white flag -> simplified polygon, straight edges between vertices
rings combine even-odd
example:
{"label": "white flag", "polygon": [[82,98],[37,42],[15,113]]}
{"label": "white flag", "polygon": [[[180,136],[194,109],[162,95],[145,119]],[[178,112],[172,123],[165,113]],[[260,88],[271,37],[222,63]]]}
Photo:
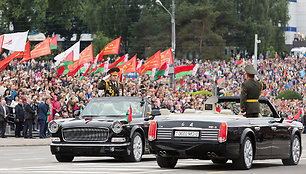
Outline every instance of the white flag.
{"label": "white flag", "polygon": [[72,51],[73,53],[73,61],[77,60],[79,59],[80,47],[80,41],[79,41],[76,43],[71,47],[65,51],[58,55],[54,58],[56,60],[55,65],[56,66],[58,66]]}
{"label": "white flag", "polygon": [[24,51],[25,49],[26,42],[28,34],[28,31],[24,32],[20,32],[8,34],[4,34],[4,38],[2,48],[9,50],[16,51]]}

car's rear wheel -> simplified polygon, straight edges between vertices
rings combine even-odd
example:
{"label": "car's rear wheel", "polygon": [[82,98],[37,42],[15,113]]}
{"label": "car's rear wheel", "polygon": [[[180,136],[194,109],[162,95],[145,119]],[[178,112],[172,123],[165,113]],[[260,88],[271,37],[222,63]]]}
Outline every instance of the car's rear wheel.
{"label": "car's rear wheel", "polygon": [[58,162],[71,162],[74,158],[74,156],[72,155],[66,155],[60,154],[56,154],[55,156]]}
{"label": "car's rear wheel", "polygon": [[254,154],[252,140],[248,137],[246,137],[243,142],[241,146],[239,159],[233,160],[233,164],[236,169],[242,169],[246,170],[251,168],[252,166],[253,158]]}
{"label": "car's rear wheel", "polygon": [[142,158],[144,146],[142,137],[140,133],[139,132],[135,132],[131,140],[130,151],[131,151],[129,156],[126,159],[129,161],[136,162],[140,162]]}
{"label": "car's rear wheel", "polygon": [[227,164],[225,163],[229,160],[226,158],[215,158],[211,159],[212,162],[216,164]]}
{"label": "car's rear wheel", "polygon": [[156,156],[157,164],[162,168],[174,168],[176,166],[178,159],[179,158],[169,157],[163,157],[158,155]]}
{"label": "car's rear wheel", "polygon": [[290,154],[290,158],[288,159],[282,159],[282,163],[285,165],[297,165],[299,162],[301,154],[301,146],[300,142],[301,142],[299,137],[296,135],[295,135],[291,143]]}

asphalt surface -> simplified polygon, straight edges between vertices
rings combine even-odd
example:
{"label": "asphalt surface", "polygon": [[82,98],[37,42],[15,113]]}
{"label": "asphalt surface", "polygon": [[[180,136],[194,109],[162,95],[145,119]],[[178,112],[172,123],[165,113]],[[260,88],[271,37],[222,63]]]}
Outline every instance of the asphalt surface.
{"label": "asphalt surface", "polygon": [[[43,174],[54,173],[76,174],[83,173],[87,174],[122,173],[192,173],[205,173],[209,174],[228,173],[250,173],[254,174],[271,173],[279,174],[283,173],[286,174],[290,173],[301,174],[306,174],[306,150],[303,149],[303,153],[299,165],[295,166],[283,166],[281,160],[259,160],[255,161],[251,170],[246,171],[234,170],[230,161],[225,165],[216,165],[207,160],[198,160],[188,159],[180,160],[174,169],[162,169],[157,165],[154,155],[145,155],[143,161],[139,163],[120,162],[108,157],[76,157],[71,163],[60,163],[56,161],[55,157],[51,155],[49,147],[47,143],[50,139],[22,139],[8,138],[6,139],[0,139],[0,174],[35,173]],[[306,135],[304,134],[302,139],[303,141],[303,147],[306,147]],[[3,145],[4,141],[6,141],[7,145]]]}

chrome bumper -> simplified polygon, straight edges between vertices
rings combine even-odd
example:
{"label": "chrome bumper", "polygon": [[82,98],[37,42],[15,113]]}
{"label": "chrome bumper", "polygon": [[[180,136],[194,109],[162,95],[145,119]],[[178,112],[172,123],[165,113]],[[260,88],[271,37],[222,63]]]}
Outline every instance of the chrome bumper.
{"label": "chrome bumper", "polygon": [[77,143],[79,144],[71,143],[51,143],[50,146],[67,146],[82,147],[121,147],[128,146],[131,144],[128,142],[126,143],[122,143],[118,144],[114,143],[104,144],[87,144]]}

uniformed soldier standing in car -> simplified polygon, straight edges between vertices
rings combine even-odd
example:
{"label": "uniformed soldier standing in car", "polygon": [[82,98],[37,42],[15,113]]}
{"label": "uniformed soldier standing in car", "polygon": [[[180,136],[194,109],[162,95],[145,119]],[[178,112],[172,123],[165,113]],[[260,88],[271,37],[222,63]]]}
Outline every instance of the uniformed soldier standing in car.
{"label": "uniformed soldier standing in car", "polygon": [[120,71],[121,70],[117,67],[114,67],[108,71],[109,76],[110,74],[109,80],[103,80],[98,84],[97,88],[104,91],[104,96],[108,97],[111,96],[118,96],[123,95],[123,84],[119,83],[118,79],[118,75]]}
{"label": "uniformed soldier standing in car", "polygon": [[260,97],[262,90],[263,90],[267,87],[266,86],[263,82],[255,80],[254,77],[258,74],[257,72],[252,65],[247,65],[245,68],[247,79],[246,81],[242,83],[241,88],[240,105],[241,109],[241,113],[247,117],[247,118],[258,117],[260,110],[260,105],[258,101],[259,95]]}

